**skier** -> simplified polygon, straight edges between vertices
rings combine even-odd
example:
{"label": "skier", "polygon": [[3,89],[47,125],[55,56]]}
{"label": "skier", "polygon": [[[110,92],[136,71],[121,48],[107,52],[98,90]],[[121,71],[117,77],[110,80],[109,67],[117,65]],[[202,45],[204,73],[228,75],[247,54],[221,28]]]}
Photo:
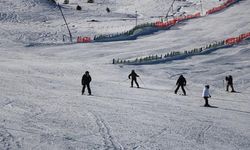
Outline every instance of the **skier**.
{"label": "skier", "polygon": [[106,9],[107,13],[110,13],[110,9],[107,7]]}
{"label": "skier", "polygon": [[82,77],[82,86],[83,84],[82,92],[82,96],[84,94],[86,86],[87,86],[88,92],[90,96],[91,94],[90,84],[91,80],[92,80],[90,74],[89,76],[89,71],[86,71],[84,75]]}
{"label": "skier", "polygon": [[233,85],[233,79],[231,75],[227,76],[226,75],[225,79],[227,83],[226,87],[226,91],[230,90],[229,89],[229,85],[231,88],[231,92],[235,92]]}
{"label": "skier", "polygon": [[138,89],[139,87],[139,85],[137,81],[137,77],[138,77],[140,76],[136,74],[134,70],[132,70],[128,77],[130,79],[132,77],[131,83],[131,87],[133,87],[133,82],[135,82],[137,86]]}
{"label": "skier", "polygon": [[77,5],[76,10],[82,10],[81,6]]}
{"label": "skier", "polygon": [[180,75],[180,76],[177,81],[176,83],[177,87],[175,90],[175,93],[176,95],[180,87],[182,88],[183,94],[184,95],[186,95],[186,90],[185,92],[184,86],[186,86],[186,80],[183,75]]}
{"label": "skier", "polygon": [[205,102],[204,108],[205,107],[211,107],[208,103],[208,98],[211,98],[211,96],[209,92],[209,85],[206,85],[203,90],[202,97],[204,98]]}

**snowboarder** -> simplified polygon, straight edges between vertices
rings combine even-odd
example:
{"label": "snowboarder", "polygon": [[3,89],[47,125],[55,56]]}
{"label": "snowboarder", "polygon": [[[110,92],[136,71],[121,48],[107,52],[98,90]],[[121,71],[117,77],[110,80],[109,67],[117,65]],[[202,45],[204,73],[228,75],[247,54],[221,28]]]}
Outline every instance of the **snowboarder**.
{"label": "snowboarder", "polygon": [[139,85],[137,81],[137,77],[138,77],[140,76],[136,74],[134,70],[132,70],[128,77],[130,79],[132,77],[131,83],[131,87],[133,87],[133,82],[135,82],[137,86],[138,89],[139,87]]}
{"label": "snowboarder", "polygon": [[231,75],[227,76],[226,75],[225,79],[227,83],[226,87],[226,91],[229,91],[229,85],[231,88],[231,92],[235,92],[233,85],[233,79]]}
{"label": "snowboarder", "polygon": [[186,90],[185,92],[184,86],[186,86],[186,80],[183,75],[180,75],[180,76],[177,81],[176,83],[177,87],[175,90],[175,94],[177,94],[178,91],[181,86],[182,92],[183,90],[183,95],[186,95]]}
{"label": "snowboarder", "polygon": [[211,98],[211,96],[209,92],[209,85],[205,85],[204,89],[203,90],[202,97],[204,98],[205,102],[204,108],[205,107],[211,107],[208,103],[208,98]]}
{"label": "snowboarder", "polygon": [[84,94],[86,86],[87,86],[88,92],[90,96],[91,94],[90,84],[91,80],[92,80],[90,74],[89,76],[89,71],[86,71],[84,75],[82,77],[82,86],[83,84],[82,92],[82,96]]}

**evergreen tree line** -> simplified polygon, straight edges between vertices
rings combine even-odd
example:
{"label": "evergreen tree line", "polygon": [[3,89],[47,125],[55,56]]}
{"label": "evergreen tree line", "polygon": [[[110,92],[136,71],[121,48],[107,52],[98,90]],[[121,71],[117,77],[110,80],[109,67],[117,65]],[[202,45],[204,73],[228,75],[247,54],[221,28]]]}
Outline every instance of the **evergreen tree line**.
{"label": "evergreen tree line", "polygon": [[210,49],[218,48],[219,47],[225,45],[224,41],[219,41],[221,42],[217,42],[210,44],[206,45],[205,47],[195,48],[191,50],[182,52],[178,51],[172,51],[166,54],[162,55],[152,55],[144,57],[137,58],[133,60],[129,60],[117,59],[113,59],[112,63],[115,64],[122,64],[141,63],[149,62],[153,61],[162,60],[169,58],[171,58],[177,56],[187,56],[195,54],[198,54]]}
{"label": "evergreen tree line", "polygon": [[98,35],[94,36],[94,40],[102,40],[108,38],[114,38],[122,36],[130,36],[134,34],[136,30],[145,28],[146,27],[156,27],[155,24],[156,23],[146,23],[138,25],[131,29],[125,32],[112,34],[106,34]]}
{"label": "evergreen tree line", "polygon": [[[64,3],[65,4],[69,4],[69,0],[64,0],[63,4]],[[94,3],[94,0],[87,0],[87,3]],[[55,3],[56,3],[56,0],[49,0],[47,1],[51,1]]]}
{"label": "evergreen tree line", "polygon": [[49,2],[56,3],[56,0],[48,0]]}

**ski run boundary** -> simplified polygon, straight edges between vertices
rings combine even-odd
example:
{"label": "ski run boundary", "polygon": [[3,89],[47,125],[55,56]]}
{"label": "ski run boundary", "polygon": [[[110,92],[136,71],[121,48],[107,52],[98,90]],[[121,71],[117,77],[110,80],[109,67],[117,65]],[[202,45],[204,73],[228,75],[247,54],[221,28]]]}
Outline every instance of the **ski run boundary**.
{"label": "ski run boundary", "polygon": [[199,48],[195,48],[191,50],[182,52],[178,51],[173,51],[169,53],[162,55],[162,53],[159,57],[158,55],[144,56],[138,57],[134,59],[120,59],[120,58],[112,60],[112,64],[116,64],[133,65],[149,65],[163,63],[170,61],[177,60],[182,60],[188,57],[189,57],[197,55],[203,55],[208,54],[215,51],[219,49],[233,47],[231,46],[236,45],[245,40],[249,40],[250,38],[250,32],[249,32],[239,35],[239,36],[226,39],[227,40],[219,41],[215,42]]}
{"label": "ski run boundary", "polygon": [[141,36],[149,35],[162,30],[168,30],[172,27],[178,24],[178,23],[192,19],[204,17],[222,11],[236,3],[243,0],[227,0],[227,1],[218,6],[215,7],[208,10],[207,10],[205,15],[203,15],[199,12],[192,14],[191,14],[184,16],[179,16],[165,22],[163,20],[150,23],[146,23],[138,25],[133,28],[132,29],[125,32],[113,34],[97,35],[92,39],[91,37],[85,36],[78,36],[76,42],[79,43],[83,43],[102,42],[111,42],[116,41],[135,40]]}

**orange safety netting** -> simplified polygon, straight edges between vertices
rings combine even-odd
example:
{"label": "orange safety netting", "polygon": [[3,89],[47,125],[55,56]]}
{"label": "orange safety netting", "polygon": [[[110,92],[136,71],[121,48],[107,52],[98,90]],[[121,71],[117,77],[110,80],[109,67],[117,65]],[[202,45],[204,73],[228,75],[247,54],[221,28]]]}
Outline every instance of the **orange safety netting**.
{"label": "orange safety netting", "polygon": [[240,42],[245,39],[250,38],[250,32],[247,33],[239,35],[241,36],[226,39],[224,42],[228,45],[236,44]]}
{"label": "orange safety netting", "polygon": [[78,38],[77,36],[77,43],[88,43],[92,41],[90,37],[83,37],[79,36]]}
{"label": "orange safety netting", "polygon": [[227,0],[226,2],[219,6],[213,8],[207,11],[206,14],[211,14],[222,10],[227,7],[233,3],[237,2],[235,1],[237,0]]}
{"label": "orange safety netting", "polygon": [[196,13],[192,15],[182,16],[175,18],[172,20],[166,21],[168,22],[163,22],[159,21],[155,22],[155,26],[158,27],[166,27],[174,25],[178,22],[185,20],[190,19],[196,18],[201,16],[200,13]]}

